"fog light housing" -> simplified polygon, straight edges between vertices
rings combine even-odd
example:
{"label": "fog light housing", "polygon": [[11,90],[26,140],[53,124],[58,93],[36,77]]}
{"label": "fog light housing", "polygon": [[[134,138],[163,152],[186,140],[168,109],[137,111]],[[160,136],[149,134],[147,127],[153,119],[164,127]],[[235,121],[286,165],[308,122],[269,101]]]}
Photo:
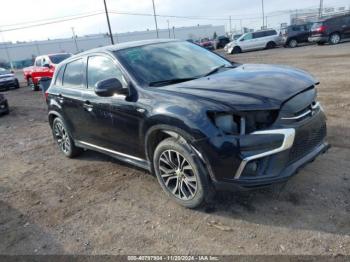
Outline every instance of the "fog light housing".
{"label": "fog light housing", "polygon": [[256,160],[248,162],[242,174],[242,176],[247,177],[253,177],[258,175],[258,170],[259,164],[258,160]]}

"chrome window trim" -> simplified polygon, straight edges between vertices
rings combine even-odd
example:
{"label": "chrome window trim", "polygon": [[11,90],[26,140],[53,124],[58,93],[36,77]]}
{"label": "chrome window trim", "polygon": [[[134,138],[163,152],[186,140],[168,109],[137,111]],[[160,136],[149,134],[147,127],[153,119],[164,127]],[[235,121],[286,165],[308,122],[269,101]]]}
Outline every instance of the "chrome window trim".
{"label": "chrome window trim", "polygon": [[83,145],[85,145],[101,150],[117,155],[127,158],[132,159],[137,161],[141,161],[143,162],[147,160],[143,159],[133,156],[126,154],[113,150],[109,149],[99,146],[89,143],[82,141],[76,141],[79,143]]}
{"label": "chrome window trim", "polygon": [[275,149],[264,152],[259,154],[244,158],[241,163],[235,174],[234,179],[239,179],[245,167],[248,163],[250,161],[264,157],[278,153],[286,150],[292,147],[295,137],[295,129],[293,128],[288,128],[284,129],[279,129],[269,130],[257,131],[250,134],[253,135],[260,135],[269,134],[267,135],[276,134],[280,134],[284,136],[283,142],[281,146]]}
{"label": "chrome window trim", "polygon": [[312,105],[311,106],[312,110],[310,110],[307,111],[297,116],[293,117],[283,117],[280,119],[285,120],[297,120],[302,118],[313,112],[311,111],[314,110],[315,110],[320,107],[320,103],[318,102],[317,101],[315,105],[310,104]]}

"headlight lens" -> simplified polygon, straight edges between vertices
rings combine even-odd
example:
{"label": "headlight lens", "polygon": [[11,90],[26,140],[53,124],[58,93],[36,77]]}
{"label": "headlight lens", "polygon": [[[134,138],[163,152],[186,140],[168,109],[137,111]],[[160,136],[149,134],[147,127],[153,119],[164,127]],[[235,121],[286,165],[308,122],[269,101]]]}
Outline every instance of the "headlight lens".
{"label": "headlight lens", "polygon": [[217,128],[225,134],[238,135],[240,132],[240,117],[234,115],[230,113],[223,113],[211,112],[207,114]]}

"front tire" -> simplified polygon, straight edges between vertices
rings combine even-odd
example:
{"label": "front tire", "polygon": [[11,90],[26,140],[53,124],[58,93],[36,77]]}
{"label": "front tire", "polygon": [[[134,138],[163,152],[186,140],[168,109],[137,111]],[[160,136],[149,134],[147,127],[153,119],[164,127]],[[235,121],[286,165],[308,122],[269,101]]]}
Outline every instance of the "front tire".
{"label": "front tire", "polygon": [[32,91],[39,91],[39,87],[36,85],[34,83],[32,79],[33,78],[28,78],[27,82],[28,86],[29,87],[30,87]]}
{"label": "front tire", "polygon": [[66,126],[61,118],[57,117],[56,117],[53,122],[52,127],[52,131],[54,139],[56,142],[60,150],[66,157],[71,158],[72,158],[78,155],[82,152],[82,149],[75,146],[74,142]]}
{"label": "front tire", "polygon": [[187,144],[176,138],[167,138],[160,143],[155,150],[153,160],[154,169],[158,180],[164,192],[173,200],[184,207],[191,208],[196,208],[201,206],[211,197],[211,190],[207,173],[202,163]]}
{"label": "front tire", "polygon": [[274,42],[268,42],[266,46],[266,49],[272,49],[276,47],[276,43]]}
{"label": "front tire", "polygon": [[231,54],[238,54],[242,52],[241,48],[237,46],[233,48],[231,52]]}

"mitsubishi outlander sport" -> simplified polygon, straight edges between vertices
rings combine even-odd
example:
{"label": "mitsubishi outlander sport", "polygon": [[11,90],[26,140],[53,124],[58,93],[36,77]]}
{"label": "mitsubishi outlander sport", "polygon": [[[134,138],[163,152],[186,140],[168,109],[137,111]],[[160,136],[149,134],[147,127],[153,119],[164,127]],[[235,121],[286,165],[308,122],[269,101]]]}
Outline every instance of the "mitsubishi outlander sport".
{"label": "mitsubishi outlander sport", "polygon": [[206,202],[214,190],[237,188],[253,188],[285,181],[305,165],[327,150],[325,116],[316,94],[317,80],[304,71],[285,66],[233,63],[197,45],[185,41],[169,40],[149,40],[121,44],[92,50],[71,57],[59,64],[46,95],[49,108],[49,122],[52,128],[53,136],[63,154],[70,158],[76,156],[85,149],[96,150],[155,173],[161,187],[168,196],[183,206],[194,208]]}

